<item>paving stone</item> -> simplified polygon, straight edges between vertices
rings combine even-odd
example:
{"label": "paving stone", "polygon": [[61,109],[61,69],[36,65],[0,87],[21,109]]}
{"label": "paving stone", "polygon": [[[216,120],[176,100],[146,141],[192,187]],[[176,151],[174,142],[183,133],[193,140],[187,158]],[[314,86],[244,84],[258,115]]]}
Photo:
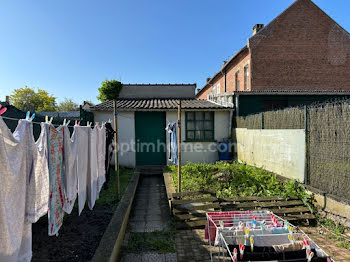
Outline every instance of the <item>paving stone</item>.
{"label": "paving stone", "polygon": [[140,261],[142,260],[142,256],[139,254],[128,254],[124,256],[123,256],[120,261],[123,262],[133,262]]}
{"label": "paving stone", "polygon": [[168,253],[166,254],[165,255],[165,261],[168,262],[177,262],[177,254],[175,253]]}
{"label": "paving stone", "polygon": [[147,253],[142,255],[142,262],[163,262],[167,261],[165,259],[165,255],[163,254],[149,253]]}

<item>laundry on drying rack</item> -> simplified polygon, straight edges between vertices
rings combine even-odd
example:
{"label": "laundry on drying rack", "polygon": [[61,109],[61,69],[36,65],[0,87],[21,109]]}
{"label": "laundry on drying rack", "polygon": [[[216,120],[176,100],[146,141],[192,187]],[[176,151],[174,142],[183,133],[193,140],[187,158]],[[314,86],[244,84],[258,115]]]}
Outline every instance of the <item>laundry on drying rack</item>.
{"label": "laundry on drying rack", "polygon": [[0,177],[0,262],[30,261],[32,256],[31,246],[32,240],[31,224],[37,222],[39,218],[48,213],[48,235],[58,235],[59,230],[63,223],[64,212],[71,213],[76,199],[78,195],[78,212],[80,216],[87,198],[89,208],[92,209],[106,180],[106,172],[109,168],[112,152],[107,147],[107,142],[111,147],[114,131],[110,126],[108,132],[104,124],[100,127],[82,126],[76,123],[72,136],[66,123],[56,128],[50,121],[40,123],[41,129],[40,137],[35,141],[33,135],[33,118],[27,113],[26,119],[19,120],[16,129],[12,134],[0,115],[0,156],[1,160]]}

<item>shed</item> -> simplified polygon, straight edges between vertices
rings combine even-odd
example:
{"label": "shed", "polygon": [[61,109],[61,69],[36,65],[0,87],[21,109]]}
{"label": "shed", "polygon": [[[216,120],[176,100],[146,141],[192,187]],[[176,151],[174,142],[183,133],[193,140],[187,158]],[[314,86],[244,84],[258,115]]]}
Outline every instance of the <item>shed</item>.
{"label": "shed", "polygon": [[[192,96],[177,98],[165,98],[164,91],[161,95],[161,98],[148,98],[144,99],[138,98],[121,98],[117,100],[118,124],[119,160],[121,165],[131,167],[149,165],[167,165],[173,163],[169,161],[170,153],[170,138],[165,129],[167,124],[173,122],[177,122],[177,111],[179,102],[181,99],[182,109],[181,121],[182,129],[182,165],[188,162],[201,163],[213,163],[218,160],[217,142],[230,138],[231,122],[233,112],[233,108],[225,107],[210,101],[194,99],[194,88],[190,87],[193,92]],[[113,120],[113,101],[108,101],[89,108],[94,114],[94,118],[96,122],[108,121],[109,119]],[[168,96],[177,96],[173,89]],[[123,90],[125,94],[129,90]],[[185,93],[189,94],[188,89]],[[154,97],[158,94],[153,94]]]}

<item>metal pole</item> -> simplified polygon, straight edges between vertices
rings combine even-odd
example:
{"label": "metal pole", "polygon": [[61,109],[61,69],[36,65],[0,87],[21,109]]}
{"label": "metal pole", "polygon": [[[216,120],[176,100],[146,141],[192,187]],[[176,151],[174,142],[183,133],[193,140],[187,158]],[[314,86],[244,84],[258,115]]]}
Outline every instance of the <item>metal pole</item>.
{"label": "metal pole", "polygon": [[305,139],[305,175],[304,173],[305,184],[309,185],[310,184],[309,167],[309,154],[308,149],[309,149],[308,145],[309,141],[308,119],[308,109],[306,105],[304,107],[304,121]]}
{"label": "metal pole", "polygon": [[117,102],[118,101],[114,100],[114,128],[115,132],[114,136],[115,144],[115,163],[116,179],[116,188],[117,198],[119,201],[120,197],[120,190],[119,175],[119,171],[118,152],[118,133],[117,114]]}
{"label": "metal pole", "polygon": [[181,192],[181,100],[179,100],[178,111],[178,192]]}

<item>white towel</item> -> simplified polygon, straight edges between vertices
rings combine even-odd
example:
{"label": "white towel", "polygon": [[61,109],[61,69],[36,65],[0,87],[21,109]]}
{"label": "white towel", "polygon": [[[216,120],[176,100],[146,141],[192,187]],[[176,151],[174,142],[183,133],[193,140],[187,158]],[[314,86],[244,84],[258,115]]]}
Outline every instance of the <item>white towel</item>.
{"label": "white towel", "polygon": [[88,205],[90,210],[92,210],[95,204],[97,197],[98,192],[97,192],[98,168],[98,143],[97,145],[98,139],[98,131],[96,126],[95,128],[90,131],[89,144],[90,144],[89,153],[89,166],[87,184],[87,191]]}
{"label": "white towel", "polygon": [[70,132],[68,126],[63,126],[64,134],[64,167],[65,189],[65,203],[63,209],[66,213],[70,214],[74,206],[75,201],[77,196],[77,183],[76,160],[76,147],[77,143],[73,143],[70,137]]}
{"label": "white towel", "polygon": [[76,169],[78,184],[78,203],[79,215],[80,215],[85,205],[86,200],[87,178],[88,174],[89,156],[89,135],[91,128],[89,127],[78,126],[74,126],[73,142],[76,143]]}
{"label": "white towel", "polygon": [[0,262],[7,262],[30,261],[32,256],[31,245],[32,241],[31,224],[25,223],[26,201],[26,190],[28,178],[32,164],[33,156],[28,152],[32,152],[33,138],[29,136],[29,122],[24,120],[20,120],[14,134],[9,130],[0,116],[0,119],[0,210]]}
{"label": "white towel", "polygon": [[105,177],[106,172],[105,165],[106,143],[106,130],[104,125],[102,125],[102,127],[97,129],[98,131],[98,142],[97,140],[98,146],[98,174],[97,189],[98,195],[100,191],[101,191],[102,187],[106,180],[106,175]]}

